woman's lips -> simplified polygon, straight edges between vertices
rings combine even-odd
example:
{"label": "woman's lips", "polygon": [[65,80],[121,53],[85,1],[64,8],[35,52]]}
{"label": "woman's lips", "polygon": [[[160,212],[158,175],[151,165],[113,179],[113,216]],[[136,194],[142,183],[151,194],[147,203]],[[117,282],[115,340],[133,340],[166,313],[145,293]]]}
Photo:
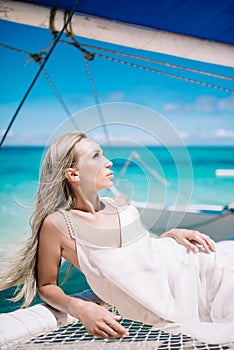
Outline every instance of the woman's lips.
{"label": "woman's lips", "polygon": [[107,177],[113,179],[114,177],[113,172],[111,172],[107,174]]}

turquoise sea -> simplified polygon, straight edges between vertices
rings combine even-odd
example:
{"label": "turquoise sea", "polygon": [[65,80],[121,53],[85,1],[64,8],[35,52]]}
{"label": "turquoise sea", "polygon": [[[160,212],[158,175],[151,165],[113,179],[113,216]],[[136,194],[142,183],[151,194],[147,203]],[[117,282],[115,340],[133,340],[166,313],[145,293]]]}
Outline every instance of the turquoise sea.
{"label": "turquoise sea", "polygon": [[[137,148],[123,147],[104,148],[105,155],[112,160],[114,173],[118,191],[123,192],[132,200],[157,202],[165,205],[184,204],[203,204],[226,205],[234,202],[234,178],[216,177],[216,169],[234,169],[234,147],[226,147],[212,146],[207,147],[199,146],[192,146],[187,148],[141,147]],[[28,222],[33,209],[34,198],[37,190],[40,166],[45,149],[41,147],[4,147],[0,152],[0,261],[4,258],[4,254],[15,249],[17,245],[30,235]],[[84,276],[73,271],[64,287],[69,294],[81,291],[87,287]],[[12,310],[19,306],[6,301],[12,294],[12,290],[0,292],[0,312]],[[127,162],[130,155],[132,155],[131,161]],[[123,174],[119,179],[118,174]]]}

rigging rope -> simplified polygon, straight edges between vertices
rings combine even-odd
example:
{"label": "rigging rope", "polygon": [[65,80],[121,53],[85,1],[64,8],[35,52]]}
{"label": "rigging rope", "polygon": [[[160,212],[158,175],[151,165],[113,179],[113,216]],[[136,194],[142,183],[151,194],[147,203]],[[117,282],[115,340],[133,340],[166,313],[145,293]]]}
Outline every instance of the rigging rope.
{"label": "rigging rope", "polygon": [[122,60],[108,56],[97,53],[95,53],[95,56],[112,61],[136,68],[137,68],[154,73],[155,73],[169,77],[178,79],[184,81],[207,87],[216,89],[230,93],[234,94],[234,89],[225,88],[221,86],[212,84],[189,78],[170,73],[169,73],[155,69],[141,65]]}
{"label": "rigging rope", "polygon": [[18,114],[26,99],[33,87],[41,73],[44,67],[52,53],[59,40],[67,26],[71,20],[73,16],[73,15],[77,9],[80,0],[76,0],[75,4],[71,12],[70,13],[68,18],[62,29],[57,36],[52,45],[44,60],[40,66],[40,67],[33,80],[26,92],[18,107],[11,120],[1,140],[0,144],[0,148],[1,148],[4,142],[6,137],[10,130]]}
{"label": "rigging rope", "polygon": [[[180,80],[199,85],[206,87],[212,88],[229,93],[234,94],[234,89],[226,88],[219,85],[208,83],[195,79],[189,78],[175,74],[166,72],[134,63],[120,59],[111,57],[111,56],[104,55],[97,53],[90,53],[88,54],[112,61],[136,68],[155,73]],[[162,65],[170,67],[176,69],[180,69],[182,70],[205,75],[210,76],[216,78],[227,80],[234,81],[234,78],[203,71],[181,66],[172,64],[165,62],[149,59],[138,56],[122,53],[117,51],[109,50],[90,45],[76,43],[79,44],[74,46],[78,47],[83,53],[83,50],[86,54],[89,53],[80,46],[92,47],[95,49],[101,50],[105,52],[108,52],[124,56],[126,56],[130,58],[139,59],[144,61]],[[72,45],[74,44],[63,40],[59,41],[64,44]]]}
{"label": "rigging rope", "polygon": [[[70,36],[71,32],[67,35],[72,39],[72,42],[68,42],[63,40],[59,40],[60,43],[76,46],[82,52],[86,59],[91,60],[96,56],[105,59],[130,66],[147,71],[178,79],[184,81],[207,87],[212,88],[229,93],[233,94],[234,90],[217,85],[200,81],[195,79],[193,79],[162,71],[151,68],[115,58],[97,53],[91,53],[82,48],[81,46],[92,48],[96,50],[102,50],[102,51],[120,55],[153,63],[167,66],[173,68],[179,69],[209,76],[216,78],[234,81],[234,78],[216,74],[181,66],[142,57],[129,54],[121,53],[121,52],[97,47],[92,45],[80,44],[74,39],[73,35]],[[28,52],[0,43],[2,47],[16,51],[20,53],[27,54],[34,60],[40,54],[44,53],[45,49],[38,54],[32,54]]]}
{"label": "rigging rope", "polygon": [[[212,77],[225,80],[234,81],[234,77],[230,77],[223,75],[212,73],[205,71],[173,64],[167,62],[159,61],[157,60],[130,54],[114,50],[108,49],[102,47],[98,47],[93,45],[81,43],[76,42],[76,45],[74,42],[70,42],[63,40],[59,40],[60,43],[70,45],[74,45],[80,49],[81,51],[87,55],[90,54],[94,59],[94,56],[98,54],[94,53],[91,53],[83,49],[82,47],[85,47],[100,51],[134,59],[143,61],[168,67],[182,70]],[[31,53],[2,43],[0,43],[0,47],[1,46],[8,49],[16,51],[20,53],[26,54],[30,56],[34,56]],[[45,49],[41,51],[40,52],[40,53],[44,51]]]}
{"label": "rigging rope", "polygon": [[43,60],[45,57],[42,56],[47,53],[45,52],[52,46],[53,42],[47,46],[37,53],[35,53],[33,54],[28,51],[27,51],[10,46],[2,43],[0,43],[0,46],[4,48],[9,49],[13,51],[15,51],[19,53],[24,54],[30,57],[29,58],[26,62],[25,65],[26,65],[31,61],[29,60],[34,60],[35,62],[41,64]]}
{"label": "rigging rope", "polygon": [[60,94],[54,83],[48,73],[45,69],[46,68],[43,68],[43,72],[46,78],[54,93],[62,107],[67,115],[70,119],[72,123],[75,128],[75,129],[79,129],[79,128],[68,107],[65,102],[63,98]]}
{"label": "rigging rope", "polygon": [[[217,78],[234,81],[234,78],[211,73],[186,67],[146,58],[126,53],[97,47],[92,45],[80,44],[76,41],[72,33],[71,23],[71,19],[78,6],[79,0],[76,0],[73,10],[69,13],[65,11],[64,16],[64,25],[61,31],[58,33],[54,28],[53,22],[56,14],[56,9],[52,8],[50,20],[50,29],[54,39],[52,43],[38,53],[32,54],[26,51],[15,48],[5,44],[0,43],[2,47],[13,50],[17,52],[29,55],[30,57],[26,64],[32,59],[41,65],[31,84],[26,92],[10,122],[0,142],[0,147],[2,146],[7,135],[22,106],[44,67],[57,43],[60,42],[64,44],[68,44],[73,45],[79,49],[83,53],[85,61],[85,65],[88,75],[98,113],[102,122],[108,143],[110,143],[110,139],[103,115],[100,106],[100,102],[97,94],[88,63],[88,60],[92,60],[96,56],[111,61],[158,74],[188,82],[226,92],[233,94],[234,90],[217,85],[200,81],[195,79],[189,78],[175,74],[169,73],[120,59],[98,53],[91,53],[80,47],[83,46],[110,53],[157,64],[163,65],[169,67],[206,75]],[[44,69],[45,75],[56,96],[67,114],[70,118],[71,114],[65,103],[48,74]],[[64,31],[66,31],[66,35],[73,41],[71,43],[59,39]],[[70,31],[66,28],[70,25]],[[50,51],[46,54],[49,47]],[[74,123],[73,118],[72,121]]]}
{"label": "rigging rope", "polygon": [[[37,63],[42,64],[44,59],[46,58],[46,51],[53,45],[53,41],[52,43],[48,45],[48,46],[43,49],[38,53],[33,54],[29,53],[30,58],[26,61],[25,65],[26,65],[31,61],[29,60],[33,60]],[[42,56],[45,55],[45,57]]]}
{"label": "rigging rope", "polygon": [[30,53],[21,49],[16,48],[2,43],[0,43],[0,46],[4,48],[9,49],[13,51],[17,51],[16,52],[28,55],[30,55]]}
{"label": "rigging rope", "polygon": [[[68,117],[71,118],[71,121],[73,125],[76,129],[80,129],[79,128],[70,111],[63,98],[56,87],[54,82],[52,80],[47,71],[43,67],[43,72],[49,84],[58,100]],[[25,65],[26,65],[33,59],[36,63],[41,64],[44,58],[42,56],[46,51],[52,44],[48,45],[46,48],[42,49],[39,53],[33,54],[27,51],[26,51],[0,43],[0,46],[29,56],[29,58],[26,62]]]}
{"label": "rigging rope", "polygon": [[[196,69],[173,64],[167,62],[159,61],[154,59],[150,59],[145,57],[135,55],[114,50],[108,49],[102,47],[98,47],[93,45],[80,43],[79,46],[84,47],[90,48],[95,50],[113,54],[121,56],[135,59],[164,66],[172,68],[180,69],[182,70],[209,76],[216,78],[234,81],[234,78],[222,75],[216,74],[201,70]],[[62,40],[59,41],[64,44],[72,45],[72,43]]]}
{"label": "rigging rope", "polygon": [[65,112],[69,117],[71,114],[70,110],[69,109],[65,103],[62,97],[59,93],[54,83],[48,73],[45,69],[44,67],[43,72],[51,87],[61,104],[62,105]]}
{"label": "rigging rope", "polygon": [[106,138],[108,145],[111,145],[111,142],[106,124],[102,111],[100,104],[100,102],[98,96],[91,73],[88,62],[89,61],[85,58],[84,57],[85,65],[86,69],[91,87],[94,99],[97,109],[102,125]]}
{"label": "rigging rope", "polygon": [[[72,45],[74,46],[82,52],[84,59],[85,66],[89,80],[92,91],[92,92],[97,110],[104,132],[107,142],[107,144],[111,146],[111,140],[109,134],[104,117],[102,111],[99,99],[92,76],[90,68],[88,62],[93,60],[95,55],[94,54],[89,52],[82,48],[81,47],[79,43],[74,37],[72,29],[72,25],[70,21],[69,26],[69,31],[67,27],[66,30],[66,36],[72,40]],[[65,12],[65,17],[66,19],[67,12]]]}

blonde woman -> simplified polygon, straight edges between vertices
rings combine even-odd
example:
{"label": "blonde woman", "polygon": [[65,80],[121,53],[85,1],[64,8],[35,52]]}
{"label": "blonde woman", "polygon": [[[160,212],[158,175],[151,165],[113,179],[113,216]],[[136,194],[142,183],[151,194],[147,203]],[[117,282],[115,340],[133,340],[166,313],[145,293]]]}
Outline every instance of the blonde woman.
{"label": "blonde woman", "polygon": [[16,285],[23,285],[15,300],[24,299],[23,307],[28,306],[38,290],[41,299],[54,308],[78,318],[93,336],[113,338],[128,336],[128,332],[118,321],[120,317],[113,314],[100,305],[66,295],[57,283],[61,258],[68,260],[71,264],[84,273],[90,286],[101,299],[117,307],[122,316],[162,327],[176,324],[180,325],[179,330],[191,335],[194,330],[197,337],[202,339],[207,332],[201,328],[202,322],[223,323],[228,326],[219,336],[230,342],[233,316],[233,303],[230,309],[227,299],[231,299],[232,291],[233,272],[229,267],[228,255],[215,250],[214,242],[207,236],[196,231],[174,229],[163,234],[161,239],[152,239],[141,224],[138,212],[132,205],[119,198],[99,198],[98,191],[113,186],[113,173],[111,169],[112,163],[106,159],[99,145],[80,132],[73,132],[63,136],[53,143],[47,152],[42,167],[35,211],[31,221],[32,235],[23,250],[19,252],[1,281],[1,290]]}

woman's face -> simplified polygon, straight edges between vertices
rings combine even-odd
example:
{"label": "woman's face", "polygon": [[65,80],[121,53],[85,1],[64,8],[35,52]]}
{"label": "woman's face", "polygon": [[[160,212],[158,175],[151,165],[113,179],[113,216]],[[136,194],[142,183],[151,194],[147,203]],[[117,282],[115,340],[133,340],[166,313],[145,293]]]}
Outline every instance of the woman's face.
{"label": "woman's face", "polygon": [[114,177],[113,173],[110,169],[113,163],[103,156],[103,152],[99,145],[95,142],[87,138],[80,141],[78,145],[79,151],[79,176],[80,178],[79,183],[81,190],[84,189],[99,191],[100,189],[109,188],[113,186],[113,181],[112,181]]}

